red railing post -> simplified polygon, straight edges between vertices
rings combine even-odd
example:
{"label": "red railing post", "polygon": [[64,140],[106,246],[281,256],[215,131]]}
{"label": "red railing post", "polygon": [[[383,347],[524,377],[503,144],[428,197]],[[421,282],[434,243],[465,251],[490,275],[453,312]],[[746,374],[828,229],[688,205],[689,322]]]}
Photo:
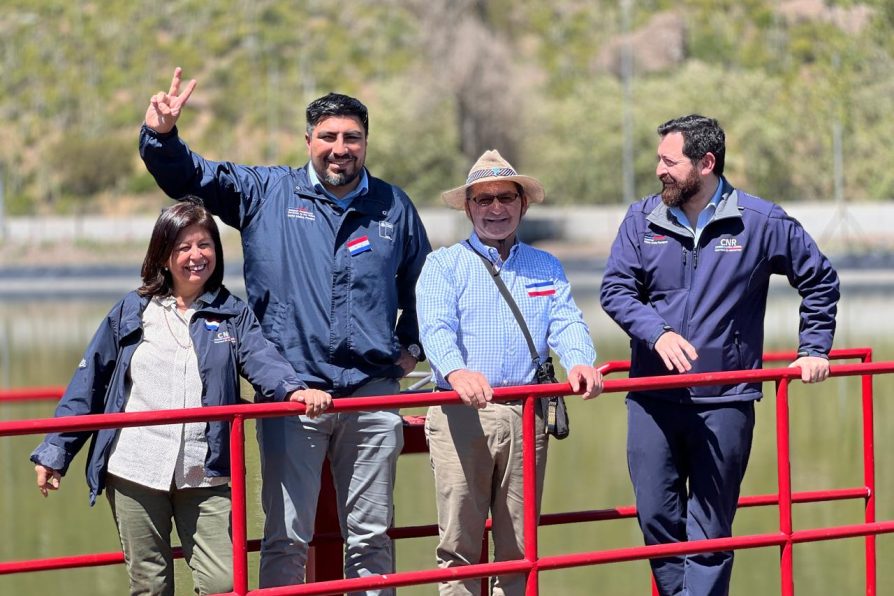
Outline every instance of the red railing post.
{"label": "red railing post", "polygon": [[[834,350],[831,359],[862,359],[863,363],[832,366],[832,376],[860,376],[862,381],[863,417],[864,486],[794,493],[792,488],[789,388],[790,380],[800,378],[799,370],[788,368],[733,371],[654,378],[633,378],[606,381],[605,393],[720,384],[731,381],[776,382],[778,493],[743,497],[738,505],[747,507],[773,505],[779,506],[779,532],[707,541],[690,545],[683,543],[634,547],[541,557],[538,552],[538,526],[635,517],[635,507],[629,506],[600,510],[538,516],[536,449],[536,398],[571,391],[567,384],[499,388],[495,394],[502,399],[523,399],[523,429],[524,559],[473,565],[465,569],[409,571],[396,574],[261,590],[265,594],[332,594],[390,586],[397,587],[476,577],[491,577],[504,574],[526,574],[526,596],[539,594],[539,571],[689,554],[774,546],[780,549],[782,596],[793,596],[793,546],[801,543],[857,537],[865,538],[866,564],[866,595],[876,595],[876,534],[894,533],[894,521],[876,521],[874,446],[873,375],[894,373],[894,362],[873,363],[871,349]],[[233,594],[244,596],[255,593],[248,591],[247,550],[255,550],[257,541],[246,541],[246,514],[244,436],[244,420],[268,416],[293,415],[304,410],[300,405],[279,403],[205,407],[182,410],[91,415],[16,421],[0,421],[0,437],[138,426],[176,422],[231,421],[232,492],[234,557]],[[864,499],[865,521],[857,524],[794,531],[792,514],[794,503]],[[120,552],[113,552],[20,561],[0,562],[0,574],[118,564],[124,559]],[[361,408],[393,407],[397,395],[363,398],[344,398],[335,408],[349,411]],[[455,394],[400,394],[399,407],[431,406],[458,399]],[[394,539],[437,535],[436,525],[392,529]],[[322,533],[318,527],[314,542],[328,547],[341,539],[336,518],[331,532]],[[342,551],[338,543],[338,554],[327,559],[341,574]],[[795,354],[772,354],[775,359],[791,361]],[[0,390],[0,401],[21,397]],[[322,490],[321,503],[333,503]],[[623,363],[613,364],[619,370],[626,370]],[[424,438],[417,447],[424,448]]]}
{"label": "red railing post", "polygon": [[247,533],[245,452],[244,447],[244,416],[237,415],[232,419],[230,441],[232,521],[233,559],[233,589],[235,594],[242,596],[248,593]]}
{"label": "red railing post", "polygon": [[[478,563],[489,563],[489,531],[486,525],[482,537],[481,552]],[[490,576],[485,576],[480,579],[480,583],[479,592],[480,596],[488,596],[490,592],[489,588],[490,582]]]}
{"label": "red railing post", "polygon": [[780,531],[785,537],[785,541],[780,547],[780,562],[781,596],[794,596],[793,572],[792,509],[791,467],[790,458],[790,434],[788,394],[789,380],[784,378],[777,381],[776,409],[777,425],[777,464],[779,508],[779,525]]}
{"label": "red railing post", "polygon": [[537,541],[538,531],[537,483],[536,440],[536,408],[540,399],[530,395],[523,400],[523,454],[524,538],[525,558],[533,565],[526,574],[526,596],[538,596],[539,592],[538,547]]}
{"label": "red railing post", "polygon": [[[876,490],[874,456],[874,400],[873,375],[861,375],[863,426],[864,483],[869,493],[865,501],[864,520],[866,524],[876,522]],[[875,596],[877,592],[876,549],[876,538],[874,534],[869,534],[865,538],[866,578],[866,596]],[[861,359],[865,364],[872,361],[872,351],[868,349],[866,355]]]}

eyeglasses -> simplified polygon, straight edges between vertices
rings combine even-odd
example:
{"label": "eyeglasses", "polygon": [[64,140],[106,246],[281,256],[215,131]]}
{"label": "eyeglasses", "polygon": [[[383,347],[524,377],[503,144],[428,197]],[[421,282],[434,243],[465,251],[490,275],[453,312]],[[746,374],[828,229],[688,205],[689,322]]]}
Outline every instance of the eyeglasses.
{"label": "eyeglasses", "polygon": [[515,192],[516,193],[503,193],[496,195],[482,195],[474,197],[470,197],[469,200],[475,203],[478,207],[485,208],[491,206],[496,199],[502,205],[509,205],[515,202],[519,197],[519,193]]}

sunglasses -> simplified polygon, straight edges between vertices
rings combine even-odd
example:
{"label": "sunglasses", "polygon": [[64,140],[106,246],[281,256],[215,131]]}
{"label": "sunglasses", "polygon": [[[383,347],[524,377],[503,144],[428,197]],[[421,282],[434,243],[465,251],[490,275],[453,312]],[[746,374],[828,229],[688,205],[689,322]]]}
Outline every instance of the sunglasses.
{"label": "sunglasses", "polygon": [[515,202],[519,197],[519,193],[516,192],[512,193],[503,193],[496,195],[481,195],[469,198],[469,200],[475,203],[479,207],[485,208],[491,206],[496,201],[503,205],[509,205]]}

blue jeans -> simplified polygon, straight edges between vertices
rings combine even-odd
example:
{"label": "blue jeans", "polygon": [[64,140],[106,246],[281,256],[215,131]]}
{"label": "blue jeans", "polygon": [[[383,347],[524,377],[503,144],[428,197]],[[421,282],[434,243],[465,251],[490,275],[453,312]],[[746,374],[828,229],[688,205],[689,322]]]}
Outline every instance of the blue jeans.
{"label": "blue jeans", "polygon": [[[639,523],[647,545],[730,537],[740,489],[751,450],[754,421],[754,401],[699,405],[636,397],[632,395],[627,398],[628,418],[628,466],[635,493]],[[733,561],[732,551],[653,559],[650,562],[660,594],[664,596],[724,596],[728,595]]]}
{"label": "blue jeans", "polygon": [[[260,419],[256,425],[261,454],[262,502],[266,516],[264,534],[261,546],[260,588],[304,583],[309,541],[313,536],[324,459],[328,456],[335,485],[340,526],[345,540],[345,578],[360,577],[373,574],[389,574],[394,572],[393,545],[386,532],[393,524],[393,490],[395,481],[397,458],[403,446],[402,419],[396,409],[325,414],[315,419],[299,416]],[[361,387],[351,397],[399,393],[399,382],[392,379],[377,379]],[[396,593],[392,590],[369,590],[366,594],[387,596]]]}

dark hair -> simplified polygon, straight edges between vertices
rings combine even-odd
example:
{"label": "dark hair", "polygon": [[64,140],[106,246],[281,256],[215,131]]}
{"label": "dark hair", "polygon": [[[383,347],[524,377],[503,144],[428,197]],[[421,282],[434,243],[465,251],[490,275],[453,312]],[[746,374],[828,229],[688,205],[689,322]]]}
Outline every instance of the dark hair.
{"label": "dark hair", "polygon": [[355,98],[346,95],[331,93],[313,101],[306,107],[306,133],[311,134],[315,126],[323,119],[334,116],[348,116],[357,118],[363,126],[365,134],[369,135],[368,110],[364,104]]}
{"label": "dark hair", "polygon": [[671,133],[678,132],[682,134],[684,139],[683,154],[694,163],[702,158],[709,152],[713,154],[715,158],[713,173],[719,176],[723,175],[725,160],[725,134],[716,119],[706,117],[696,114],[691,114],[670,120],[657,128],[658,134],[663,137]]}
{"label": "dark hair", "polygon": [[221,287],[224,273],[224,264],[223,251],[218,228],[216,222],[197,197],[186,196],[173,206],[163,209],[154,226],[148,248],[143,263],[141,273],[143,284],[137,291],[141,296],[170,296],[173,290],[173,284],[171,274],[166,268],[168,262],[174,249],[178,235],[185,229],[194,225],[198,225],[205,229],[211,237],[215,248],[215,267],[204,287],[204,291],[215,291]]}

